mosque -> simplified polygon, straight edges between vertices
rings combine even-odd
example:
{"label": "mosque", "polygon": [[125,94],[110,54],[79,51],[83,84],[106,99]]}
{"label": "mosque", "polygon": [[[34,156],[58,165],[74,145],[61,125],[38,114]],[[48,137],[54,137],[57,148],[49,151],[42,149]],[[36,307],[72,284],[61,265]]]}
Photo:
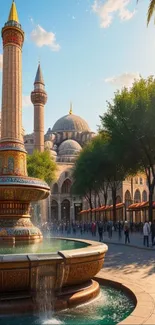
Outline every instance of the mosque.
{"label": "mosque", "polygon": [[[47,94],[45,89],[45,85],[40,65],[39,63],[34,83],[34,88],[31,94],[31,100],[34,106],[34,131],[32,134],[24,135],[24,140],[25,148],[29,154],[32,154],[34,149],[42,152],[47,148],[50,150],[51,156],[56,162],[58,167],[56,180],[54,184],[51,184],[51,194],[45,202],[46,210],[41,217],[45,221],[58,220],[75,221],[85,217],[80,211],[87,211],[89,207],[87,201],[81,196],[72,195],[71,190],[73,181],[72,178],[72,171],[75,161],[77,158],[84,145],[92,139],[96,135],[91,130],[87,123],[82,117],[75,115],[71,103],[68,115],[59,118],[54,124],[53,127],[49,127],[46,134],[44,130],[44,107],[47,101]],[[117,194],[117,202],[118,218],[120,219],[126,218],[126,211],[132,204],[140,204],[143,202],[148,200],[148,189],[145,175],[138,175],[133,178],[129,178],[122,182],[122,186]],[[19,21],[15,3],[13,0],[8,22],[14,23],[14,26],[19,25]],[[134,210],[134,215],[132,211],[133,220],[140,221],[143,216],[142,210]],[[110,218],[112,201],[111,193],[109,190],[108,195],[108,212]],[[15,35],[12,36],[12,51],[14,50]],[[94,197],[94,209],[99,206]],[[102,204],[105,203],[101,194],[100,200]],[[17,69],[21,69],[21,63],[17,65]],[[127,214],[131,214],[129,210]],[[89,218],[88,213],[86,218]]]}
{"label": "mosque", "polygon": [[[44,136],[44,104],[47,99],[47,95],[44,89],[45,86],[40,64],[39,64],[34,84],[34,90],[31,94],[31,99],[34,106],[34,133],[24,136],[24,141],[26,150],[30,155],[34,149],[41,151],[47,148],[50,150],[51,156],[56,161],[58,166],[57,179],[56,183],[51,186],[51,194],[50,207],[48,207],[48,211],[49,219],[68,220],[74,220],[78,219],[78,215],[83,206],[83,199],[78,196],[71,196],[72,176],[72,170],[75,161],[83,146],[95,136],[95,133],[91,131],[86,121],[79,116],[73,114],[72,104],[70,104],[69,113],[56,121],[52,128],[48,129]],[[42,93],[42,97],[38,95],[38,89]]]}
{"label": "mosque", "polygon": [[[72,104],[70,104],[69,113],[56,121],[52,128],[49,128],[45,134],[44,131],[44,105],[47,100],[47,95],[45,91],[45,86],[40,64],[39,64],[34,83],[34,89],[31,94],[31,99],[34,106],[34,133],[24,136],[25,147],[28,153],[32,154],[33,150],[36,149],[42,151],[47,148],[50,150],[51,156],[57,163],[58,168],[57,175],[57,179],[55,183],[51,185],[51,196],[47,203],[46,215],[48,216],[48,220],[79,220],[80,217],[79,211],[89,209],[87,201],[82,197],[71,194],[72,181],[72,171],[75,161],[77,158],[84,145],[92,139],[96,135],[91,130],[86,121],[79,116],[73,114]],[[148,189],[145,175],[137,175],[136,177],[127,179],[123,181],[117,197],[117,217],[120,219],[126,218],[126,209],[134,203],[135,205],[148,200]],[[139,221],[144,218],[142,211],[138,210],[128,211],[128,218]],[[108,205],[112,206],[112,199],[110,191],[108,193]],[[104,202],[103,195],[102,193],[99,201]],[[107,216],[112,214],[110,208],[107,212]],[[94,198],[94,205],[96,208],[97,204],[96,199]],[[89,219],[89,215],[80,216],[88,219]]]}

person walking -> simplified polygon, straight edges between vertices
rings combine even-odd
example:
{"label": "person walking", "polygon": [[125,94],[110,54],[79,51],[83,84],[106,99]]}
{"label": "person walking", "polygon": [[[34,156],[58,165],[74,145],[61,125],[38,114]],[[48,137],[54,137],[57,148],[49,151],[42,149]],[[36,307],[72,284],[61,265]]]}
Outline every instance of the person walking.
{"label": "person walking", "polygon": [[112,238],[113,224],[111,220],[108,222],[107,229],[108,233],[108,237],[111,239]]}
{"label": "person walking", "polygon": [[150,226],[148,222],[149,221],[145,221],[143,228],[143,243],[144,247],[147,243],[147,247],[149,247],[149,238],[150,230]]}
{"label": "person walking", "polygon": [[99,241],[101,242],[103,239],[103,223],[100,221],[98,225]]}
{"label": "person walking", "polygon": [[119,220],[118,225],[118,239],[121,240],[122,236],[122,224]]}
{"label": "person walking", "polygon": [[152,224],[151,225],[151,230],[152,242],[152,246],[154,246],[155,244],[155,219],[154,219]]}
{"label": "person walking", "polygon": [[129,232],[129,226],[127,221],[125,221],[124,230],[125,240],[125,244],[127,244],[127,242],[130,243]]}

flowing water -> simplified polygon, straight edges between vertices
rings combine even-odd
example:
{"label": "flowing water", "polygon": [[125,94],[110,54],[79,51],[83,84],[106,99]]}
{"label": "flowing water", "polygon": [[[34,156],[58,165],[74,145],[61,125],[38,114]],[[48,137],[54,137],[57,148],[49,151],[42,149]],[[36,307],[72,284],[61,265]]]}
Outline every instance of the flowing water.
{"label": "flowing water", "polygon": [[91,302],[72,309],[68,309],[57,313],[47,313],[43,308],[38,315],[28,315],[5,317],[0,316],[0,325],[80,325],[115,325],[128,316],[132,312],[134,308],[134,304],[132,300],[127,297],[124,293],[120,291],[110,287],[101,287],[101,291],[100,296]]}

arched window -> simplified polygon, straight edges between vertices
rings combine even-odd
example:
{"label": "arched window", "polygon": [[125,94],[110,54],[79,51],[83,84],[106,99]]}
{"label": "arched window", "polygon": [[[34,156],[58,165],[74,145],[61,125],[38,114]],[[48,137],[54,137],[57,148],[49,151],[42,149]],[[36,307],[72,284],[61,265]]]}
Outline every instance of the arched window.
{"label": "arched window", "polygon": [[144,178],[140,177],[140,185],[143,185],[143,179]]}
{"label": "arched window", "polygon": [[134,198],[134,203],[140,203],[141,201],[141,195],[139,190],[138,189],[135,191]]}
{"label": "arched window", "polygon": [[70,201],[68,200],[64,200],[61,204],[61,220],[66,221],[70,221]]}
{"label": "arched window", "polygon": [[56,182],[53,186],[53,191],[52,189],[53,194],[57,194],[58,192],[58,184]]}
{"label": "arched window", "polygon": [[138,177],[135,177],[135,184],[138,184]]}
{"label": "arched window", "polygon": [[51,205],[51,218],[53,221],[57,221],[58,219],[58,202],[54,200],[52,200]]}
{"label": "arched window", "polygon": [[132,204],[132,202],[131,195],[129,190],[128,189],[125,193],[125,205],[127,209],[128,207],[128,206]]}
{"label": "arched window", "polygon": [[116,200],[116,204],[123,202],[122,201],[120,196],[117,196]]}
{"label": "arched window", "polygon": [[71,186],[72,184],[70,180],[68,179],[67,179],[63,182],[61,190],[62,195],[63,194],[69,194],[71,190]]}
{"label": "arched window", "polygon": [[145,201],[147,201],[147,193],[145,189],[142,194],[142,199],[143,203]]}

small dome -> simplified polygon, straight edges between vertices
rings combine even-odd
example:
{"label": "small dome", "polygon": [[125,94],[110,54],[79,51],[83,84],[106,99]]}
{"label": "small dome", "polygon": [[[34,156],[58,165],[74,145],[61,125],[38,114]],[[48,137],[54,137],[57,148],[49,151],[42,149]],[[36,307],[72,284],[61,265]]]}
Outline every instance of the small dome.
{"label": "small dome", "polygon": [[68,114],[59,119],[54,125],[52,129],[52,132],[61,132],[65,131],[86,132],[90,132],[90,129],[86,121],[80,117],[73,114]]}
{"label": "small dome", "polygon": [[49,141],[45,141],[44,144],[44,148],[47,149],[51,149],[53,147],[53,143],[52,142],[48,140]]}
{"label": "small dome", "polygon": [[60,146],[59,145],[58,154],[62,156],[62,155],[69,156],[78,155],[79,153],[82,149],[82,148],[79,144],[79,143],[74,140],[67,140],[63,142],[62,142]]}

